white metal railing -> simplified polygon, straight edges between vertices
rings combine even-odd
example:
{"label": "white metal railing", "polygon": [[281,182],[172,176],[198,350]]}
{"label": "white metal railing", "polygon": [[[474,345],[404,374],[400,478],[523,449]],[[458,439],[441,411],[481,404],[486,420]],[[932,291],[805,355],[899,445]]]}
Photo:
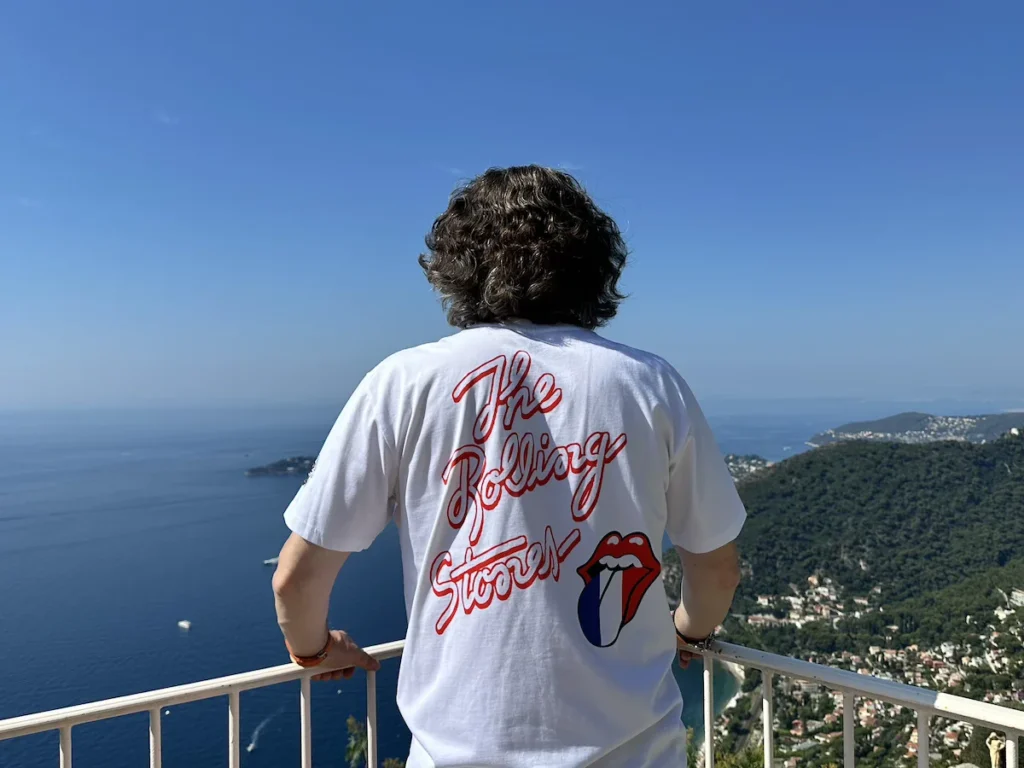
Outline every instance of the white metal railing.
{"label": "white metal railing", "polygon": [[[704,654],[704,684],[705,768],[714,768],[713,660],[720,659],[762,672],[763,720],[765,768],[771,768],[774,760],[774,725],[772,687],[773,675],[816,683],[843,694],[843,730],[844,768],[854,768],[854,713],[856,697],[887,702],[917,711],[919,742],[917,760],[919,768],[927,768],[929,760],[929,727],[932,716],[949,717],[987,727],[1006,734],[1006,768],[1018,768],[1017,740],[1024,732],[1024,712],[725,643],[718,643],[713,650]],[[86,704],[0,720],[0,740],[58,729],[60,768],[72,768],[72,729],[77,725],[140,712],[149,711],[150,768],[161,768],[161,708],[221,696],[228,696],[229,768],[240,767],[240,692],[300,679],[301,768],[312,768],[310,678],[324,669],[303,669],[291,663],[280,666]],[[370,671],[367,675],[367,763],[370,768],[377,766],[376,674]],[[365,648],[370,655],[381,661],[402,655],[404,640]]]}
{"label": "white metal railing", "polygon": [[[229,768],[240,768],[240,694],[244,691],[300,679],[301,767],[312,767],[311,736],[310,680],[312,676],[329,670],[323,669],[305,669],[290,663],[274,667],[101,701],[12,718],[0,721],[0,741],[46,731],[59,730],[59,768],[72,768],[72,729],[77,725],[145,711],[149,711],[150,751],[150,768],[162,768],[161,722],[160,714],[163,707],[223,696],[228,696]],[[376,673],[367,672],[367,764],[375,768],[377,759],[376,694]],[[400,656],[406,644],[403,640],[367,647],[366,652],[380,661]]]}
{"label": "white metal railing", "polygon": [[1017,742],[1024,733],[1024,711],[1017,710],[857,673],[768,653],[726,643],[717,643],[713,650],[703,654],[704,668],[704,686],[705,768],[714,768],[713,665],[710,661],[717,659],[759,670],[762,675],[762,705],[764,762],[765,768],[772,768],[774,761],[774,717],[772,697],[772,681],[774,675],[815,683],[843,694],[843,736],[844,768],[855,768],[855,700],[858,696],[865,699],[882,701],[914,710],[917,714],[918,741],[917,768],[926,768],[929,764],[929,731],[931,718],[939,716],[968,722],[1002,732],[1006,739],[1005,768],[1018,768]]}

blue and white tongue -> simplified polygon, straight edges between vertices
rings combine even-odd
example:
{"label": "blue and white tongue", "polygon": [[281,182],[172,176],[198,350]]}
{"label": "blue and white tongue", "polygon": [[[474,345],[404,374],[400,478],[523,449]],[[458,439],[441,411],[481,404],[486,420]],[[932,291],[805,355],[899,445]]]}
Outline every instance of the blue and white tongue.
{"label": "blue and white tongue", "polygon": [[625,586],[625,575],[630,568],[641,568],[641,563],[635,555],[627,554],[620,557],[606,555],[600,559],[601,596],[599,610],[601,638],[605,645],[613,643],[621,630],[626,611],[626,602],[630,592]]}
{"label": "blue and white tongue", "polygon": [[600,569],[601,595],[599,606],[600,634],[603,645],[609,645],[615,641],[620,630],[624,615],[623,594],[623,570],[615,568],[604,568]]}
{"label": "blue and white tongue", "polygon": [[589,569],[589,579],[580,596],[578,608],[581,627],[589,642],[598,647],[608,647],[616,641],[624,623],[628,601],[638,576],[644,572],[640,559],[630,553],[620,557],[605,555]]}

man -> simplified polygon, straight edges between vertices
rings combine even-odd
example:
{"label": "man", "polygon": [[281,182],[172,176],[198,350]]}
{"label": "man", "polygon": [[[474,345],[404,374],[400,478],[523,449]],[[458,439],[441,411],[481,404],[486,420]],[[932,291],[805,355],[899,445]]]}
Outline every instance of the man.
{"label": "man", "polygon": [[[398,688],[398,705],[413,737],[408,766],[682,766],[686,759],[681,697],[670,667],[679,645],[707,640],[726,615],[739,578],[734,543],[746,515],[707,423],[686,383],[668,363],[654,355],[609,341],[593,331],[613,317],[623,296],[616,288],[628,254],[618,228],[569,174],[532,165],[489,171],[456,192],[430,232],[420,264],[442,300],[456,335],[392,355],[367,375],[342,411],[320,454],[315,469],[284,515],[292,534],[282,550],[274,582],[279,621],[293,660],[305,666],[323,665],[325,679],[379,666],[343,632],[325,630],[330,589],[349,553],[366,549],[391,519],[400,531],[409,625]],[[682,554],[684,577],[680,607],[671,620],[660,575],[659,551],[665,533]]]}

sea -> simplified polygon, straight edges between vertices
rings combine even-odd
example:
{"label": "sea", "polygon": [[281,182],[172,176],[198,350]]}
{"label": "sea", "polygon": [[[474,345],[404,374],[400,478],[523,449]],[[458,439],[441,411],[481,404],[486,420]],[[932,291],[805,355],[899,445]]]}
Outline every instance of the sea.
{"label": "sea", "polygon": [[[246,478],[244,470],[290,456],[316,454],[334,417],[327,409],[15,413],[0,414],[0,719],[281,664],[287,660],[275,618],[267,559],[276,556],[287,533],[281,516],[302,478]],[[397,532],[390,527],[368,551],[353,556],[343,569],[332,598],[331,619],[364,646],[403,638],[406,626]],[[299,692],[297,682],[244,692],[241,696],[242,765],[254,768],[299,764]],[[169,768],[224,765],[227,758],[227,700],[219,698],[163,710],[163,765]],[[802,442],[829,423],[820,416],[711,417],[723,452],[760,454],[775,461],[806,449]],[[74,727],[73,750],[75,768],[118,768],[148,764],[148,714],[140,714]],[[347,716],[365,717],[365,679],[359,674],[350,681],[314,684],[312,707],[313,749],[316,766],[346,766]],[[400,661],[391,660],[378,675],[379,746],[381,758],[407,756],[410,738],[394,702]],[[54,765],[59,751],[56,731],[0,742],[0,768],[31,768]],[[685,699],[684,721],[700,730],[702,707],[700,664],[675,673]],[[723,669],[716,670],[715,708],[720,709],[737,693],[738,681]],[[178,628],[180,620],[192,622],[188,631]]]}

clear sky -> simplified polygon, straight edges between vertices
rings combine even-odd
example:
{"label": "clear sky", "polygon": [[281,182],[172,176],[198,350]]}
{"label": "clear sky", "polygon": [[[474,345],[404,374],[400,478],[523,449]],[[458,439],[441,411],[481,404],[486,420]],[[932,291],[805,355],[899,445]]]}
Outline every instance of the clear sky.
{"label": "clear sky", "polygon": [[634,258],[623,281],[631,296],[606,335],[662,353],[680,368],[703,398],[879,398],[982,397],[1024,402],[1024,4],[1017,0],[681,3],[677,2],[490,2],[296,3],[237,0],[155,2],[8,0],[0,5],[0,408],[335,402],[386,353],[447,333],[443,317],[416,264],[423,236],[455,183],[492,165],[540,162],[573,171],[625,230]]}

